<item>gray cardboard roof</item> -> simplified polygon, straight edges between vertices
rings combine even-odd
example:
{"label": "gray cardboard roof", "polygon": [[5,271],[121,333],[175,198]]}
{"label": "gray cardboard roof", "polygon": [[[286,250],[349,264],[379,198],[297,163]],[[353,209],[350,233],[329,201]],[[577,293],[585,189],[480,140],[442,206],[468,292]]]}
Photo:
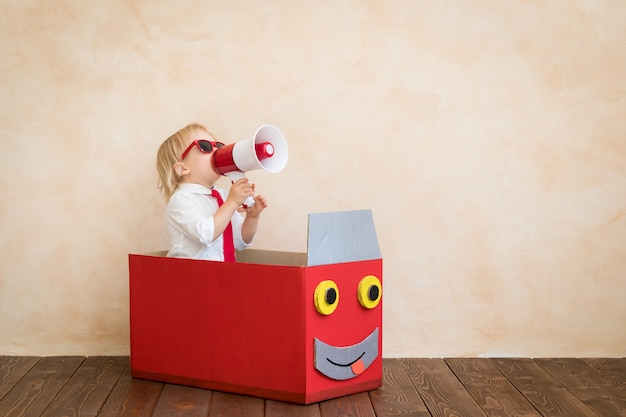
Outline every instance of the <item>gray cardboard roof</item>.
{"label": "gray cardboard roof", "polygon": [[371,210],[360,210],[309,214],[307,256],[307,265],[311,266],[379,259],[382,258],[378,243]]}

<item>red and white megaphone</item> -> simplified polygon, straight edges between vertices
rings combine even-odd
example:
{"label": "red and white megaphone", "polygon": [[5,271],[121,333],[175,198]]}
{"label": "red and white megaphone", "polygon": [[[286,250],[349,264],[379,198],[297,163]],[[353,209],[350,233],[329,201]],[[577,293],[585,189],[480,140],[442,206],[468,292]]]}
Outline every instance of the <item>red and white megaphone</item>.
{"label": "red and white megaphone", "polygon": [[[264,125],[258,128],[253,138],[244,140],[219,148],[214,152],[212,161],[214,169],[219,173],[226,176],[233,182],[245,177],[245,172],[260,169],[273,173],[281,172],[286,165],[288,158],[288,149],[286,140],[280,131],[272,125]],[[254,205],[254,198],[249,196],[243,204],[248,207]]]}

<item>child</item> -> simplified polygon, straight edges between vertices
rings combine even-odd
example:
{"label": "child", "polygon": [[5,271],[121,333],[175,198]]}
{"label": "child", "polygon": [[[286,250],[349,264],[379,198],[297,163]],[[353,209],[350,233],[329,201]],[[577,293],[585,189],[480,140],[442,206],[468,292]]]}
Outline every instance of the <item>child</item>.
{"label": "child", "polygon": [[234,248],[241,250],[250,246],[256,233],[260,214],[268,205],[263,195],[254,196],[255,205],[245,209],[245,217],[240,214],[240,207],[248,196],[254,195],[255,185],[243,178],[233,183],[228,193],[221,189],[214,189],[214,185],[222,176],[214,170],[212,163],[213,152],[224,144],[216,140],[214,135],[205,127],[199,124],[191,124],[172,135],[161,144],[157,154],[157,169],[159,176],[159,188],[163,191],[168,202],[167,211],[168,234],[170,242],[168,256],[234,262]]}

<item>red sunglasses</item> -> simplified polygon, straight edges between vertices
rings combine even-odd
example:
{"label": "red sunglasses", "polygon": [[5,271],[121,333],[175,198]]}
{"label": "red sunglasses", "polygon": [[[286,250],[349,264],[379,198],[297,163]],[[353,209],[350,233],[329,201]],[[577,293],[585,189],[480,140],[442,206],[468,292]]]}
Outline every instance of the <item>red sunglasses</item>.
{"label": "red sunglasses", "polygon": [[194,146],[198,147],[199,150],[203,153],[211,153],[214,149],[218,149],[226,145],[221,142],[210,141],[208,140],[200,139],[198,140],[194,140],[185,150],[182,154],[180,160],[184,160],[184,159]]}

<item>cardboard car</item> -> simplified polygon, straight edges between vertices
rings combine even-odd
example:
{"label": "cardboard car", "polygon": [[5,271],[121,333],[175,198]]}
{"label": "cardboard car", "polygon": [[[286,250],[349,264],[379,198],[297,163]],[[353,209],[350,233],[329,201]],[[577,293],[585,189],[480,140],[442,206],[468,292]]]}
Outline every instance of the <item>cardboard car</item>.
{"label": "cardboard car", "polygon": [[354,393],[376,389],[382,385],[382,259],[370,210],[309,214],[307,253],[271,251],[248,249],[237,254],[237,262],[232,263],[165,257],[163,253],[129,255],[130,283],[130,329],[131,369],[133,377],[192,386],[301,404],[307,404]]}

